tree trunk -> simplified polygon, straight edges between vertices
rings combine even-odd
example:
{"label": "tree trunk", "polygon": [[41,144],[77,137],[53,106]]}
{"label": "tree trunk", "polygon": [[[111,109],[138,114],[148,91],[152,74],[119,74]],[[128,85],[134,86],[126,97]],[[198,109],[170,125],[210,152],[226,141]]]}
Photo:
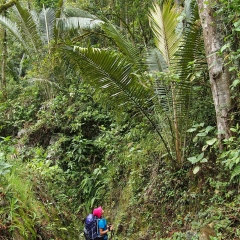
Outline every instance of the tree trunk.
{"label": "tree trunk", "polygon": [[7,53],[7,49],[6,40],[7,42],[6,35],[6,30],[4,30],[4,32],[2,47],[2,63],[1,76],[2,74],[1,83],[1,89],[3,93],[4,97],[5,99],[6,97],[6,77],[5,73],[6,67]]}
{"label": "tree trunk", "polygon": [[[3,95],[3,96],[5,100],[7,96],[6,91],[6,69],[7,53],[7,33],[5,29],[3,30],[2,47],[2,58],[1,75],[1,88]],[[5,13],[2,15],[6,16],[6,10],[4,9],[3,13]],[[4,0],[4,4],[0,6],[5,6],[6,2]]]}
{"label": "tree trunk", "polygon": [[230,89],[229,85],[230,79],[230,75],[228,69],[224,65],[223,57],[217,53],[223,45],[223,40],[222,31],[219,27],[220,25],[214,17],[214,12],[211,6],[211,1],[206,2],[205,0],[197,0],[198,4],[199,14],[203,31],[205,49],[207,60],[208,65],[211,88],[215,109],[216,114],[217,126],[219,139],[228,138],[231,136],[229,119],[230,99]]}

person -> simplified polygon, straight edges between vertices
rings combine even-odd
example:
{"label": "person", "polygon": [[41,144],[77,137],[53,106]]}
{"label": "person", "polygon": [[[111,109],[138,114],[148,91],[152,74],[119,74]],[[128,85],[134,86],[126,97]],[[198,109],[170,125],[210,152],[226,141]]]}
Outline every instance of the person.
{"label": "person", "polygon": [[110,223],[110,225],[107,224],[107,221],[103,216],[104,211],[102,207],[101,206],[99,207],[94,209],[93,211],[93,215],[97,217],[98,219],[99,217],[98,224],[99,233],[98,231],[98,238],[96,239],[101,240],[110,240],[110,238],[108,238],[108,233],[109,231],[113,231],[113,227]]}

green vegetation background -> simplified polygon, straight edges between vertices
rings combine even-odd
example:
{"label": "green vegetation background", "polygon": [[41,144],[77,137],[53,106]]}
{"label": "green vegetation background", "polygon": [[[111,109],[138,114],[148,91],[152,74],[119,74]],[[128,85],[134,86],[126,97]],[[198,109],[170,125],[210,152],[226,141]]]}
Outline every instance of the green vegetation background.
{"label": "green vegetation background", "polygon": [[[90,84],[92,75],[85,79],[80,74],[72,56],[71,62],[67,58],[67,51],[62,55],[61,48],[64,44],[118,49],[110,36],[106,38],[100,34],[95,35],[91,31],[59,34],[58,45],[46,45],[34,51],[31,43],[27,43],[31,56],[27,58],[21,44],[7,31],[8,56],[5,71],[7,80],[0,93],[0,239],[83,239],[83,219],[95,207],[102,205],[105,210],[107,220],[114,225],[114,239],[201,239],[203,233],[210,239],[240,239],[239,190],[240,163],[239,86],[239,6],[237,0],[227,4],[223,1],[213,6],[220,15],[228,14],[228,19],[224,22],[226,29],[225,48],[233,76],[231,83],[232,108],[230,117],[232,137],[224,140],[222,144],[218,143],[215,115],[206,63],[192,62],[187,66],[193,73],[192,77],[194,96],[188,117],[192,123],[186,131],[185,157],[181,166],[176,164],[173,143],[175,139],[171,130],[165,126],[169,116],[160,111],[153,119],[158,123],[156,128],[149,123],[148,115],[141,115],[138,110],[128,103],[121,109],[116,108],[103,93],[95,91],[97,87]],[[143,49],[154,45],[154,38],[149,26],[148,17],[150,2],[134,0],[125,2],[99,1],[68,1],[64,4],[83,9],[103,20],[107,19],[117,25],[130,42],[134,43],[139,51],[139,59],[144,58]],[[41,11],[42,6],[53,7],[57,11],[62,1],[47,1],[19,1],[20,6]],[[165,140],[171,151],[171,158],[156,130],[161,128]],[[143,65],[142,73],[138,70],[133,74],[144,76],[147,67]],[[1,39],[4,39],[5,28],[1,27]],[[151,81],[142,83],[152,85],[152,76],[146,75]],[[7,15],[14,19],[10,9]],[[1,49],[3,64],[4,55]],[[143,10],[139,11],[140,3]],[[168,78],[168,73],[162,77]],[[59,47],[60,51],[54,51]]]}

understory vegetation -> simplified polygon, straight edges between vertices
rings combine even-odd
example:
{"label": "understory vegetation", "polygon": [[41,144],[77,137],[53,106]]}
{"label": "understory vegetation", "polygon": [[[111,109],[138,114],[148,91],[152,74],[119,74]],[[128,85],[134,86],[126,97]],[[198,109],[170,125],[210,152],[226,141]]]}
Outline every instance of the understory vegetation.
{"label": "understory vegetation", "polygon": [[[200,1],[159,1],[155,2],[135,0],[121,3],[110,1],[0,1],[1,62],[0,121],[0,239],[27,239],[46,240],[83,239],[83,220],[95,207],[103,206],[107,221],[115,226],[111,235],[112,240],[154,239],[158,240],[165,239],[235,240],[240,239],[240,183],[240,103],[239,99],[240,77],[240,8],[237,0],[209,3],[223,38],[221,47],[208,55],[216,55],[216,61],[208,65],[206,49],[200,17]],[[227,71],[229,87],[227,91],[212,86],[210,70],[221,58],[223,64],[219,75],[213,77],[217,82]],[[216,105],[215,97],[225,97],[230,91],[229,104]],[[143,11],[139,13],[139,4],[143,5]],[[220,123],[223,118],[226,125]]]}

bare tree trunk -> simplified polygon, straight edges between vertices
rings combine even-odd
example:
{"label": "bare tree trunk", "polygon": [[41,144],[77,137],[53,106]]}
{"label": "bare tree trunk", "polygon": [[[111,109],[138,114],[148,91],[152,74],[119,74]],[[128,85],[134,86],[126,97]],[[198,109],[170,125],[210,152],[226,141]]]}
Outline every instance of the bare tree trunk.
{"label": "bare tree trunk", "polygon": [[211,1],[206,2],[205,0],[197,0],[198,2],[199,14],[203,31],[204,41],[209,73],[211,87],[215,108],[217,123],[217,128],[219,132],[219,139],[228,138],[231,136],[229,119],[230,99],[230,90],[229,86],[230,76],[228,69],[224,65],[223,57],[218,54],[217,53],[223,45],[222,38],[223,40],[222,31],[218,27],[218,23],[214,16],[213,10],[211,7]]}

